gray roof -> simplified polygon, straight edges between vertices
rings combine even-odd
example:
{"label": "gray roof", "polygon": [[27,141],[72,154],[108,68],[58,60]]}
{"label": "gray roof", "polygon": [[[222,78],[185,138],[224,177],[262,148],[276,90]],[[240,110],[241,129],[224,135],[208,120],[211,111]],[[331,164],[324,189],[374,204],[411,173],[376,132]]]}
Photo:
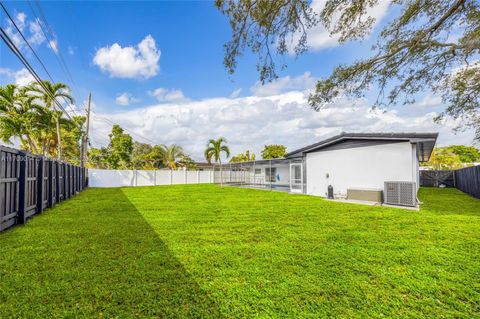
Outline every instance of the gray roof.
{"label": "gray roof", "polygon": [[338,143],[351,140],[370,141],[408,141],[411,143],[415,143],[417,147],[417,156],[420,162],[428,161],[432,152],[438,137],[438,133],[349,133],[343,132],[340,134],[332,137],[296,150],[287,154],[285,158],[292,158],[302,156],[307,153],[319,150],[325,147]]}

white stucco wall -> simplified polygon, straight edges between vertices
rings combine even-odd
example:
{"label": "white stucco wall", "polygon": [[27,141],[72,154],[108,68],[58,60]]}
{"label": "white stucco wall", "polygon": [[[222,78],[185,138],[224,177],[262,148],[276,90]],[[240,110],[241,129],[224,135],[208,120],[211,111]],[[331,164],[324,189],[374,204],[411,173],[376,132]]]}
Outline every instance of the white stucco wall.
{"label": "white stucco wall", "polygon": [[[326,196],[328,185],[332,185],[334,189],[334,193],[345,196],[348,188],[360,188],[383,189],[385,181],[406,181],[417,182],[418,174],[415,146],[408,142],[373,145],[333,150],[323,150],[306,154],[306,164],[307,194],[322,196]],[[328,172],[328,179],[326,176]]]}
{"label": "white stucco wall", "polygon": [[275,183],[278,184],[284,184],[289,185],[290,181],[290,170],[289,165],[272,165],[272,167],[276,167],[276,176]]}

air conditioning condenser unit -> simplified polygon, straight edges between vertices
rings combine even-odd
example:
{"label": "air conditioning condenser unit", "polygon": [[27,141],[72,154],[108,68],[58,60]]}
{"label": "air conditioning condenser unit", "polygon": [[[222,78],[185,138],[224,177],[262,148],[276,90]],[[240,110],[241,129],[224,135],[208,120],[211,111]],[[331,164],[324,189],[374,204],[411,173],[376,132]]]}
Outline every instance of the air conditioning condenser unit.
{"label": "air conditioning condenser unit", "polygon": [[415,207],[417,205],[416,192],[417,194],[416,182],[393,181],[389,181],[384,183],[384,202],[385,204],[405,206]]}

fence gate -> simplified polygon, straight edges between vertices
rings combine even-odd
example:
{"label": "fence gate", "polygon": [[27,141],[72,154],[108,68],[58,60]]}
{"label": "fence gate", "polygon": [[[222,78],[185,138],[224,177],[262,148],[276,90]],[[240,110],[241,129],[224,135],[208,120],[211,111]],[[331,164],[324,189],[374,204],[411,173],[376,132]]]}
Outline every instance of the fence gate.
{"label": "fence gate", "polygon": [[456,187],[456,184],[454,171],[450,170],[437,170],[433,171],[420,171],[420,186],[433,187],[439,187],[440,185],[444,185],[447,187]]}

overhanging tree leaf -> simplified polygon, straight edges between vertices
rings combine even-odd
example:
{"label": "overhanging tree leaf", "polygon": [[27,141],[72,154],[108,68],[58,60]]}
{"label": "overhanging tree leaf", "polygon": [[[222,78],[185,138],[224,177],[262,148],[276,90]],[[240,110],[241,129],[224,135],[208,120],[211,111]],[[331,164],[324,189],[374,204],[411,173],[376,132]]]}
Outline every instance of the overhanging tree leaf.
{"label": "overhanging tree leaf", "polygon": [[[391,12],[398,12],[379,34],[371,57],[346,65],[337,66],[330,76],[319,81],[309,100],[311,107],[317,111],[340,96],[361,97],[370,89],[374,88],[379,92],[374,106],[383,107],[400,103],[413,103],[417,94],[430,91],[442,96],[447,107],[437,120],[441,120],[446,116],[460,120],[463,128],[472,127],[476,129],[476,138],[480,141],[480,94],[480,2],[476,0],[391,0],[390,5]],[[225,46],[225,65],[230,74],[237,68],[238,59],[248,47],[258,56],[259,77],[262,83],[277,78],[277,70],[274,57],[289,53],[287,44],[290,39],[298,39],[291,45],[297,55],[305,52],[308,48],[307,30],[320,23],[341,43],[353,40],[362,40],[370,33],[375,21],[368,12],[383,0],[326,0],[322,12],[313,12],[309,1],[269,0],[216,0],[216,6],[228,17],[232,31],[232,38]]]}

